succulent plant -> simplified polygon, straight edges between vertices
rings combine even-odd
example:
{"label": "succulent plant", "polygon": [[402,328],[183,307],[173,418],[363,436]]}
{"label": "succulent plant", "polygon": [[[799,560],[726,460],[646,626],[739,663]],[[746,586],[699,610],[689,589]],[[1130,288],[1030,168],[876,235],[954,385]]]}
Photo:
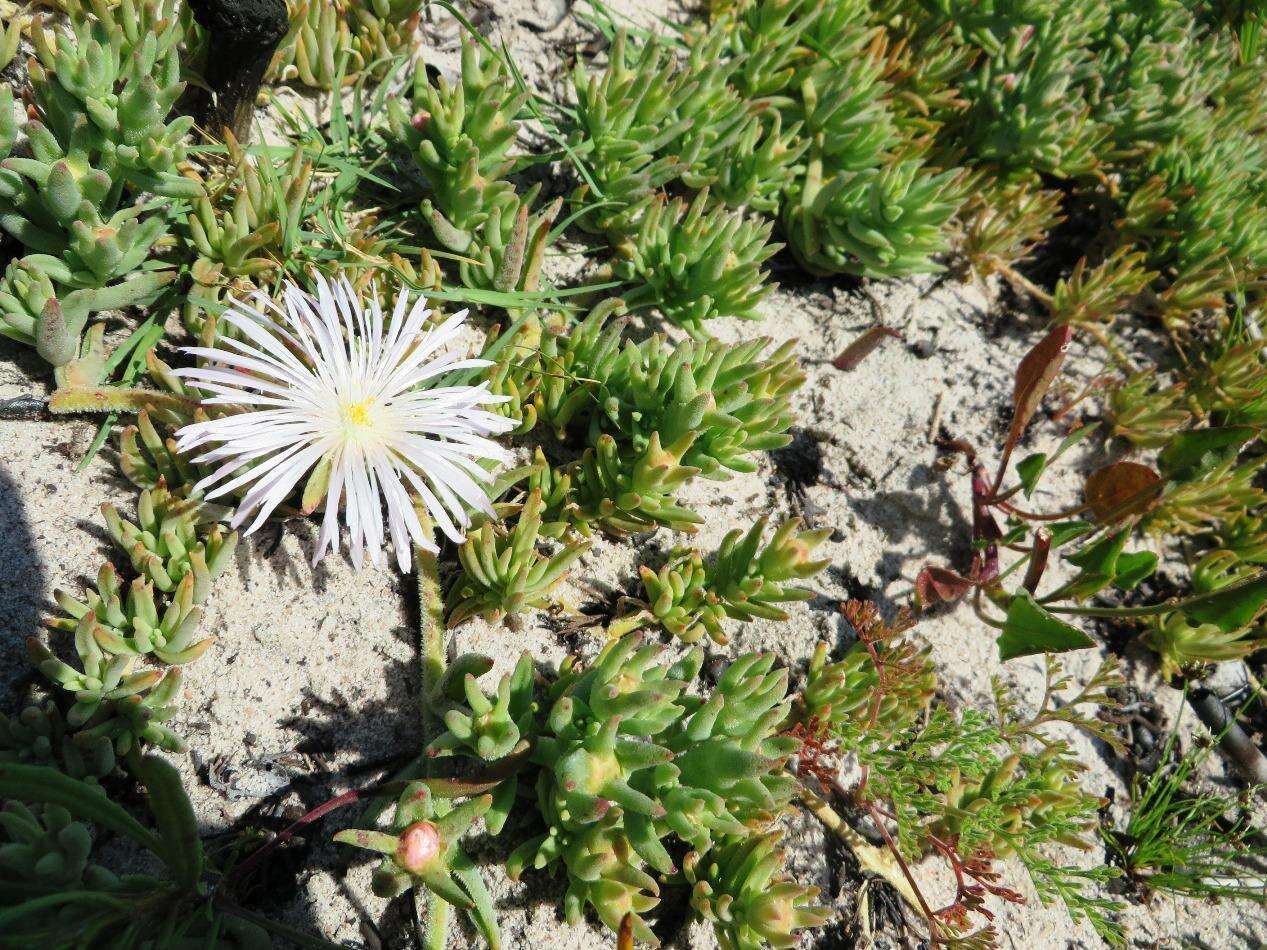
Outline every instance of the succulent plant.
{"label": "succulent plant", "polygon": [[275,81],[288,82],[297,81],[312,88],[330,90],[340,81],[349,85],[365,72],[374,78],[383,78],[393,58],[412,47],[422,4],[420,0],[286,0],[291,27],[278,46],[269,67],[269,77]]}
{"label": "succulent plant", "polygon": [[107,738],[113,743],[116,753],[122,757],[142,742],[173,751],[183,748],[182,742],[164,723],[176,714],[182,678],[178,669],[134,671],[135,658],[126,654],[109,654],[93,637],[91,623],[83,623],[76,629],[75,648],[82,670],[78,670],[57,658],[34,637],[27,641],[29,659],[43,675],[75,696],[75,702],[67,714],[67,723],[89,739]]}
{"label": "succulent plant", "polygon": [[1230,290],[1244,285],[1267,269],[1267,206],[1254,188],[1258,166],[1256,141],[1248,131],[1219,122],[1216,116],[1203,115],[1200,122],[1189,124],[1184,135],[1153,151],[1139,174],[1142,179],[1153,176],[1163,184],[1164,201],[1158,204],[1159,219],[1133,227],[1131,232],[1154,237],[1147,243],[1152,267],[1173,267],[1181,277],[1212,269],[1230,271],[1233,281]]}
{"label": "succulent plant", "polygon": [[[301,149],[295,149],[282,171],[264,165],[269,160],[246,155],[231,136],[227,140],[228,153],[226,165],[205,183],[206,194],[195,201],[186,223],[189,241],[202,266],[199,278],[202,283],[210,283],[209,277],[261,277],[276,271],[284,263],[283,234],[297,228],[302,220],[305,202],[312,184],[313,164]],[[273,186],[284,181],[284,193],[279,196]]]}
{"label": "succulent plant", "polygon": [[[1094,825],[1094,809],[1088,813],[1086,797],[1076,782],[1084,768],[1058,742],[1038,754],[1012,754],[992,765],[979,777],[967,778],[952,767],[950,775],[939,782],[944,812],[927,826],[926,833],[939,840],[957,843],[964,853],[986,852],[1004,860],[1015,854],[1011,836],[1027,832],[1035,837],[1042,835],[1045,826],[1061,829],[1053,839],[1062,845],[1084,849],[1089,846],[1082,835]],[[992,811],[988,822],[975,817]]]}
{"label": "succulent plant", "polygon": [[1190,121],[1201,100],[1200,85],[1207,72],[1201,68],[1202,61],[1221,56],[1217,44],[1202,41],[1196,21],[1179,4],[1159,3],[1143,6],[1121,3],[1108,4],[1109,21],[1095,47],[1099,79],[1090,92],[1095,118],[1107,128],[1110,141],[1122,159],[1128,159],[1143,146],[1168,140]]}
{"label": "succulent plant", "polygon": [[182,747],[179,738],[161,723],[174,716],[182,678],[179,669],[137,668],[138,662],[152,659],[168,666],[192,662],[211,645],[211,639],[197,639],[198,622],[213,579],[231,559],[237,536],[207,525],[210,515],[198,501],[170,493],[161,479],[156,486],[141,492],[136,523],[124,520],[110,504],[102,507],[112,539],[129,557],[138,575],[126,590],[114,567],[107,563],[99,571],[96,588],[82,601],[60,590],[55,598],[66,615],[49,620],[51,630],[72,633],[80,670],[58,658],[34,637],[27,642],[31,659],[44,675],[74,695],[75,701],[65,716],[67,725],[78,731],[73,740],[89,749],[94,741],[107,737],[121,756],[141,740],[170,750]]}
{"label": "succulent plant", "polygon": [[986,58],[961,89],[972,104],[964,119],[964,142],[982,161],[993,162],[1012,173],[1046,172],[1063,178],[1089,174],[1098,162],[1096,152],[1106,132],[1094,121],[1084,97],[1076,93],[1078,84],[1086,80],[1092,63],[1084,45],[1085,36],[1075,18],[1013,26],[997,53]]}
{"label": "succulent plant", "polygon": [[169,491],[161,481],[155,488],[142,491],[139,497],[136,523],[124,520],[112,504],[104,504],[101,509],[112,539],[128,555],[135,570],[156,588],[169,593],[177,589],[187,576],[193,578],[195,602],[200,603],[205,599],[212,579],[231,559],[237,538],[236,533],[226,535],[218,524],[207,525],[219,511],[218,507],[206,505],[194,497],[184,497]]}
{"label": "succulent plant", "polygon": [[[704,655],[696,649],[669,666],[660,664],[661,649],[629,637],[609,643],[589,664],[567,659],[552,681],[534,688],[532,665],[526,656],[490,697],[479,690],[471,671],[462,676],[466,706],[459,703],[444,715],[449,730],[432,743],[432,751],[465,754],[496,763],[527,740],[531,770],[514,778],[521,786],[535,771],[536,799],[547,831],[520,844],[506,863],[513,879],[529,868],[545,868],[561,861],[568,874],[565,915],[575,923],[589,906],[613,930],[631,913],[635,938],[654,945],[656,939],[642,916],[657,904],[661,887],[650,871],[668,875],[676,869],[664,841],[676,838],[702,853],[721,841],[735,846],[755,828],[768,826],[791,798],[794,780],[780,769],[799,743],[780,732],[788,716],[787,673],[773,670],[773,656],[741,656],[723,672],[710,696],[694,696],[684,691],[699,672]],[[733,889],[752,925],[762,918],[751,895],[741,896],[744,878],[731,875],[716,886]],[[458,661],[478,673],[488,663]],[[507,813],[514,798],[513,789],[501,809]],[[455,679],[447,688],[450,698],[458,694]]]}
{"label": "succulent plant", "polygon": [[681,153],[679,147],[692,119],[678,116],[678,104],[692,91],[691,77],[676,65],[674,53],[668,45],[653,39],[632,49],[627,32],[618,31],[608,51],[608,65],[601,74],[589,74],[579,62],[573,71],[573,86],[576,96],[575,129],[569,142],[584,162],[590,179],[572,197],[576,205],[594,204],[593,211],[578,220],[579,225],[595,231],[618,235],[628,233],[657,193],[696,163],[706,138],[698,134],[693,140],[693,153]]}
{"label": "succulent plant", "polygon": [[392,133],[414,158],[428,184],[431,194],[422,200],[421,211],[439,242],[447,249],[463,257],[458,270],[467,287],[535,290],[551,225],[562,203],[557,201],[541,210],[531,210],[539,187],[520,195],[504,177],[515,165],[507,156],[518,132],[517,116],[526,102],[527,92],[514,91],[514,80],[501,58],[485,54],[476,41],[463,37],[461,81],[451,84],[442,75],[432,82],[424,69],[415,70],[410,109],[397,98],[388,101]]}
{"label": "succulent plant", "polygon": [[[165,489],[180,490],[193,485],[206,473],[188,461],[176,448],[175,440],[170,433],[168,423],[174,420],[162,418],[164,412],[143,408],[137,415],[135,423],[124,428],[120,434],[119,445],[119,466],[124,475],[139,489],[158,489],[161,484]],[[150,364],[154,374],[160,376],[170,373],[170,368],[151,355]],[[198,408],[188,417],[194,421],[206,418],[205,412]],[[184,387],[172,377],[180,394]]]}
{"label": "succulent plant", "polygon": [[[837,661],[828,663],[828,644],[819,642],[811,659],[801,699],[806,714],[829,726],[836,735],[859,741],[872,741],[877,736],[894,736],[913,726],[932,700],[936,687],[935,671],[926,648],[905,641],[875,645],[876,654],[863,643],[856,643]],[[901,670],[901,675],[888,677],[882,682],[882,674],[890,674]]]}
{"label": "succulent plant", "polygon": [[[887,87],[881,78],[882,64],[859,49],[866,36],[866,29],[850,19],[849,4],[824,4],[809,26],[810,41],[823,52],[815,65],[799,82],[798,101],[790,113],[802,122],[806,139],[813,141],[825,167],[833,171],[859,171],[880,167],[899,142],[895,120],[887,101]],[[832,11],[844,15],[847,19],[836,28],[824,28],[822,38],[813,35],[830,20]]]}
{"label": "succulent plant", "polygon": [[54,885],[64,889],[85,888],[113,890],[120,883],[114,874],[88,860],[92,847],[92,837],[86,825],[74,821],[67,809],[54,805],[46,805],[37,812],[16,801],[9,801],[0,810],[0,827],[8,841],[0,846],[0,874],[32,882],[38,886]]}
{"label": "succulent plant", "polygon": [[[207,907],[208,867],[193,810],[175,767],[155,756],[134,756],[130,768],[143,785],[150,812],[146,825],[104,794],[100,786],[72,778],[45,766],[0,763],[0,783],[12,797],[0,812],[0,884],[6,892],[5,911],[12,916],[7,937],[16,945],[29,946],[41,941],[55,948],[89,941],[96,946],[149,946],[148,935],[157,935],[157,942],[170,947],[199,946],[215,950],[266,950],[271,945],[268,933],[255,922]],[[160,872],[118,875],[97,864],[92,853],[94,837],[101,835],[125,841],[148,867],[162,867]]]}
{"label": "succulent plant", "polygon": [[818,894],[817,888],[799,885],[783,876],[783,856],[777,846],[778,837],[775,832],[764,835],[724,840],[702,854],[692,851],[683,862],[683,874],[691,886],[690,905],[699,916],[712,923],[720,946],[725,950],[758,950],[763,947],[788,948],[798,945],[797,930],[820,926],[829,920],[829,909],[811,904]]}
{"label": "succulent plant", "polygon": [[186,574],[161,616],[156,605],[154,585],[139,576],[125,593],[112,566],[107,563],[99,572],[96,591],[88,595],[88,604],[59,591],[57,596],[58,604],[70,616],[54,620],[55,628],[76,632],[80,624],[88,625],[92,636],[100,646],[115,655],[147,656],[152,654],[166,664],[180,665],[198,658],[213,643],[210,638],[195,640],[202,610],[194,604],[195,581],[193,573]]}
{"label": "succulent plant", "polygon": [[1210,664],[1241,659],[1263,648],[1267,643],[1260,634],[1247,629],[1225,630],[1213,623],[1195,623],[1181,612],[1175,611],[1152,619],[1144,638],[1146,643],[1158,654],[1163,677],[1170,679]]}
{"label": "succulent plant", "polygon": [[932,174],[918,158],[907,158],[876,169],[828,174],[823,159],[814,149],[811,153],[804,182],[783,209],[783,227],[792,252],[806,269],[815,274],[851,273],[873,277],[896,276],[938,269],[930,257],[949,248],[947,224],[959,207],[961,199],[955,170]]}
{"label": "succulent plant", "polygon": [[184,34],[171,3],[129,1],[118,8],[95,4],[92,16],[79,9],[69,28],[47,33],[41,21],[31,31],[37,56],[30,66],[31,106],[24,129],[30,157],[13,155],[18,133],[12,89],[0,88],[0,226],[23,245],[28,255],[9,264],[0,285],[0,333],[34,346],[53,365],[60,368],[85,355],[79,341],[90,313],[151,302],[174,275],[155,270],[148,260],[150,250],[167,234],[161,203],[140,201],[141,191],[176,199],[199,195],[199,184],[179,172],[191,118],[165,119],[183,88],[177,48]]}
{"label": "succulent plant", "polygon": [[1191,379],[1187,386],[1191,404],[1204,416],[1213,418],[1222,426],[1258,426],[1267,422],[1267,367],[1261,345],[1253,340],[1220,346],[1203,360],[1201,365],[1189,373]]}
{"label": "succulent plant", "polygon": [[1113,426],[1113,432],[1134,444],[1146,448],[1160,448],[1169,442],[1177,432],[1186,427],[1192,418],[1183,385],[1163,386],[1159,384],[1155,368],[1141,371],[1123,380],[1108,392],[1107,411]]}
{"label": "succulent plant", "polygon": [[700,471],[680,463],[694,440],[689,434],[673,444],[662,448],[659,433],[652,433],[644,449],[622,453],[615,439],[609,434],[600,435],[594,447],[587,449],[571,475],[574,486],[577,515],[584,523],[595,522],[605,530],[618,535],[649,531],[661,526],[692,533],[703,520],[701,516],[679,505],[675,500],[677,491]]}
{"label": "succulent plant", "polygon": [[544,508],[541,490],[532,489],[512,529],[500,529],[489,521],[471,533],[457,551],[462,573],[455,581],[449,595],[449,626],[455,626],[476,615],[492,621],[527,610],[546,606],[550,592],[577,559],[589,549],[589,542],[568,542],[557,554],[547,557],[538,552],[537,544]]}
{"label": "succulent plant", "polygon": [[688,203],[678,198],[671,202],[658,195],[642,214],[634,232],[616,246],[617,258],[611,267],[616,277],[632,285],[622,295],[628,307],[655,306],[668,319],[699,335],[704,321],[724,316],[759,319],[758,304],[771,288],[760,269],[763,263],[776,253],[780,246],[769,242],[772,222],[754,220],[710,202],[707,188]]}
{"label": "succulent plant", "polygon": [[815,576],[828,564],[827,560],[811,560],[809,553],[831,533],[826,531],[798,531],[801,523],[793,518],[779,527],[763,550],[760,545],[768,519],[760,518],[748,532],[737,529],[727,534],[715,556],[705,563],[698,549],[676,549],[658,573],[642,565],[640,573],[650,614],[670,633],[688,643],[698,642],[705,634],[719,645],[729,642],[724,623],[725,618],[747,621],[755,619],[786,620],[788,615],[779,604],[809,599],[811,592],[793,582]]}
{"label": "succulent plant", "polygon": [[[442,715],[447,730],[429,743],[426,752],[431,756],[459,752],[490,762],[508,756],[525,736],[533,734],[533,717],[537,711],[535,704],[536,675],[532,658],[524,652],[511,674],[503,675],[493,696],[484,695],[476,678],[492,668],[492,660],[471,653],[458,658],[449,668],[437,701],[450,703]],[[500,834],[515,805],[519,786],[518,776],[513,774],[497,785],[492,794],[492,803],[483,818],[490,834]]]}
{"label": "succulent plant", "polygon": [[[1267,645],[1260,623],[1261,611],[1247,622],[1234,624],[1210,622],[1178,610],[1151,617],[1144,639],[1159,656],[1163,676],[1169,679],[1200,670],[1205,665],[1244,658]],[[1216,549],[1205,552],[1191,567],[1191,589],[1195,595],[1208,595],[1233,585],[1251,580],[1259,575],[1259,566],[1231,550]]]}
{"label": "succulent plant", "polygon": [[1035,246],[1060,220],[1061,196],[1057,191],[1041,188],[1026,180],[1010,181],[982,172],[973,176],[965,186],[968,196],[958,214],[963,226],[963,239],[958,249],[978,275],[989,276],[1001,264],[1010,267],[1029,256]]}
{"label": "succulent plant", "polygon": [[791,440],[787,433],[792,421],[790,396],[805,380],[792,353],[796,341],[789,341],[766,353],[769,340],[760,338],[728,345],[711,338],[672,345],[660,334],[638,344],[627,343],[616,355],[589,366],[586,375],[597,380],[597,411],[589,417],[590,443],[596,446],[599,433],[610,432],[638,452],[644,449],[653,433],[658,433],[662,445],[683,445],[681,464],[698,469],[706,478],[725,479],[729,472],[755,471],[753,453],[781,448]]}
{"label": "succulent plant", "polygon": [[726,35],[728,51],[738,60],[730,81],[746,99],[755,100],[784,96],[790,98],[797,76],[815,61],[815,51],[805,40],[805,32],[817,16],[819,4],[811,0],[767,0],[760,2],[734,4],[734,9],[714,11],[714,29]]}
{"label": "succulent plant", "polygon": [[600,399],[597,394],[601,381],[596,374],[619,358],[623,331],[627,321],[623,299],[611,298],[595,306],[580,322],[568,328],[544,327],[535,357],[535,370],[540,379],[534,402],[537,416],[551,426],[561,438],[570,426],[587,423]]}
{"label": "succulent plant", "polygon": [[78,736],[73,733],[55,702],[47,700],[41,705],[28,705],[13,717],[0,715],[0,761],[14,762],[52,767],[72,778],[92,783],[112,773],[116,765],[114,747],[108,739]]}
{"label": "succulent plant", "polygon": [[[103,367],[100,360],[93,359],[97,339],[90,332],[85,339],[84,330],[91,313],[140,305],[154,298],[175,277],[171,271],[146,271],[133,274],[123,281],[101,288],[82,288],[65,292],[49,274],[47,255],[32,255],[10,262],[0,281],[0,334],[35,347],[40,356],[60,370],[59,376],[66,378],[74,375],[74,365],[83,365],[86,371],[78,375],[84,384],[93,384],[100,380]],[[63,267],[52,270],[54,274],[67,274]]]}
{"label": "succulent plant", "polygon": [[379,853],[384,857],[373,877],[373,889],[379,896],[390,897],[415,884],[423,886],[448,903],[467,910],[473,924],[493,949],[501,945],[492,902],[477,868],[460,846],[460,840],[492,804],[492,795],[478,796],[452,808],[434,798],[425,783],[417,782],[408,785],[397,802],[392,833],[358,829],[345,830],[333,836],[336,841]]}
{"label": "succulent plant", "polygon": [[1267,493],[1255,484],[1257,476],[1267,462],[1267,455],[1240,460],[1232,458],[1197,472],[1189,478],[1169,483],[1155,507],[1143,518],[1142,527],[1151,532],[1178,535],[1198,534],[1220,524],[1233,522],[1259,509],[1267,498]]}

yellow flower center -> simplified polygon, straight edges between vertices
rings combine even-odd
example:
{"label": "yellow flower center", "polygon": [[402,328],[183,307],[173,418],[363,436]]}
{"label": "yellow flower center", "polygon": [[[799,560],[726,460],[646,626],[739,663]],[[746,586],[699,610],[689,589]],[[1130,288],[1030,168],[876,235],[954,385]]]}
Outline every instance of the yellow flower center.
{"label": "yellow flower center", "polygon": [[346,418],[349,424],[359,426],[367,426],[371,423],[370,414],[370,401],[363,401],[349,405],[346,410]]}

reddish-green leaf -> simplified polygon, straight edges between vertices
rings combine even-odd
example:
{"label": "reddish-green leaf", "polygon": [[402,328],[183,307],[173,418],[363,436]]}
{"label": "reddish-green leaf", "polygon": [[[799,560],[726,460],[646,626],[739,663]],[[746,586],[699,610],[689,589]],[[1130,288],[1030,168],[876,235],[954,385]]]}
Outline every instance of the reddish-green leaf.
{"label": "reddish-green leaf", "polygon": [[1161,476],[1147,465],[1131,461],[1119,461],[1098,469],[1088,477],[1085,488],[1085,501],[1098,521],[1114,521],[1147,511],[1161,494],[1163,484]]}
{"label": "reddish-green leaf", "polygon": [[916,596],[919,603],[926,606],[940,602],[953,602],[962,598],[975,586],[972,581],[947,568],[934,565],[926,565],[919,573],[915,582]]}
{"label": "reddish-green leaf", "polygon": [[1060,370],[1073,336],[1073,326],[1065,325],[1053,329],[1029,351],[1018,366],[1015,378],[1013,398],[1013,416],[1005,447],[1008,452],[1017,443]]}

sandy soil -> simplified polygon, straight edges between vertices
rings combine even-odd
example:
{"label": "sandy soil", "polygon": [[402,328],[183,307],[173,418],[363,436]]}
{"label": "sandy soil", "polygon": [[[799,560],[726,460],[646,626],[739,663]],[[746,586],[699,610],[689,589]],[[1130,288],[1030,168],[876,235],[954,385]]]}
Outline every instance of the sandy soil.
{"label": "sandy soil", "polygon": [[[824,548],[832,566],[813,584],[817,595],[785,624],[748,623],[717,656],[764,649],[799,670],[816,642],[845,636],[835,605],[849,597],[873,598],[887,608],[904,601],[921,563],[961,557],[969,534],[968,482],[961,467],[943,472],[929,431],[968,439],[988,455],[1001,436],[1013,370],[1041,326],[1013,309],[997,289],[932,278],[876,283],[810,282],[776,258],[774,276],[788,285],[768,296],[760,325],[733,320],[709,325],[722,338],[795,339],[809,379],[795,399],[800,420],[793,444],[750,475],[692,485],[689,498],[707,517],[695,543],[709,551],[731,527],[745,527],[761,514],[798,515],[835,532]],[[420,742],[413,581],[334,557],[311,569],[312,525],[269,526],[240,547],[234,565],[218,582],[203,626],[219,638],[215,649],[188,670],[185,707],[177,725],[192,747],[179,762],[208,835],[256,825],[271,828],[342,790],[367,784],[408,757]],[[0,673],[12,698],[31,682],[21,648],[60,585],[74,590],[92,576],[109,546],[94,509],[105,500],[130,508],[133,494],[104,452],[81,473],[74,470],[96,431],[93,420],[39,418],[0,421]],[[350,809],[284,853],[263,896],[263,908],[352,947],[407,946],[408,903],[386,904],[369,893],[369,864],[328,843],[331,834],[355,818]],[[525,649],[545,663],[599,647],[585,631],[560,633],[569,615],[588,603],[636,592],[636,567],[681,539],[662,533],[632,542],[599,541],[558,591],[556,610],[526,617],[519,631],[472,621],[453,634],[454,649],[487,653],[506,670]],[[990,675],[997,674],[1035,700],[1043,679],[1037,659],[999,664],[993,633],[962,607],[923,622],[950,703],[988,702]],[[559,914],[560,877],[537,874],[523,884],[508,883],[496,866],[503,845],[484,841],[480,849],[508,947],[582,948],[612,946],[612,936],[593,925],[568,928]],[[1258,946],[1267,938],[1267,915],[1259,908],[1167,900],[1129,908],[1125,923],[1133,946]],[[872,916],[862,913],[851,861],[810,819],[793,817],[787,836],[792,869],[839,907],[844,924],[804,937],[805,946],[846,947],[846,933],[870,933]],[[496,0],[482,19],[494,37],[504,38],[530,79],[555,95],[568,52],[589,35],[571,19],[544,33],[559,14],[547,0],[525,5]],[[1002,945],[1032,947],[1101,946],[1091,929],[1071,921],[1062,907],[1040,907],[1022,871],[1007,867],[1004,880],[1031,898],[1026,907],[998,906]],[[33,354],[0,344],[0,399],[47,393],[45,370]],[[901,332],[849,374],[828,363],[856,335],[879,321]],[[1178,696],[1158,682],[1144,654],[1128,653],[1127,671],[1143,693],[1174,715]],[[1075,736],[1095,788],[1126,792],[1122,780],[1091,742]],[[1045,508],[1075,498],[1085,457],[1045,484]],[[698,925],[682,929],[674,946],[714,947],[711,930]],[[628,2],[617,5],[649,25],[674,9]],[[1096,650],[1071,656],[1074,673],[1089,677],[1100,659]],[[1050,423],[1038,427],[1032,450],[1054,446],[1060,430]],[[934,870],[920,869],[932,897],[947,887]],[[1080,352],[1071,375],[1090,376],[1098,364]],[[452,47],[425,54],[444,68],[453,65]],[[1092,866],[1105,858],[1094,851],[1068,858]],[[874,885],[867,886],[871,911],[885,904]],[[891,938],[876,934],[875,946],[894,946]]]}

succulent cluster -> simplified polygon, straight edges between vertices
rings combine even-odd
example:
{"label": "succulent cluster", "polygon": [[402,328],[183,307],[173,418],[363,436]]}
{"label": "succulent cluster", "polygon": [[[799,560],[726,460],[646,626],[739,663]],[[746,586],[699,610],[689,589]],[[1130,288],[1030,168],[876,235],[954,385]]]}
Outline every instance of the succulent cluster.
{"label": "succulent cluster", "polygon": [[688,203],[679,198],[670,202],[658,195],[643,212],[632,233],[616,246],[617,257],[611,268],[614,275],[629,285],[623,296],[630,308],[653,306],[670,320],[699,335],[704,321],[721,316],[761,319],[756,307],[773,286],[766,282],[760,266],[780,248],[768,241],[773,223],[758,221],[710,202],[707,188]]}
{"label": "succulent cluster", "polygon": [[794,931],[823,925],[829,918],[826,908],[809,903],[816,897],[814,891],[786,878],[783,873],[783,856],[777,846],[777,834],[727,839],[715,844],[706,852],[691,851],[683,861],[683,875],[691,886],[690,907],[703,919],[713,924],[719,945],[725,950],[744,950],[748,948],[794,946]]}
{"label": "succulent cluster", "polygon": [[[273,945],[266,931],[244,917],[212,908],[207,900],[209,863],[201,845],[193,809],[174,766],[155,756],[135,757],[133,769],[148,798],[152,830],[103,794],[99,786],[73,778],[46,766],[0,763],[0,793],[7,800],[0,812],[0,887],[4,890],[8,928],[6,940],[21,946],[142,946],[153,937],[166,946],[201,946],[216,950],[266,950]],[[97,836],[123,839],[159,871],[118,875],[92,860]]]}
{"label": "succulent cluster", "polygon": [[800,531],[800,522],[793,518],[780,526],[763,549],[761,543],[767,519],[761,518],[746,532],[737,529],[727,534],[715,555],[706,563],[698,549],[675,549],[657,573],[644,565],[639,569],[646,598],[644,612],[635,615],[623,627],[649,616],[671,634],[687,643],[695,643],[706,636],[719,645],[729,642],[724,620],[750,621],[756,619],[781,621],[789,618],[780,604],[810,599],[811,591],[794,583],[818,575],[829,561],[811,559],[811,551],[828,537],[829,531]]}
{"label": "succulent cluster", "polygon": [[383,78],[396,58],[413,50],[423,0],[287,0],[290,29],[277,48],[269,68],[269,75],[274,81],[299,83],[312,88],[329,90],[340,84],[350,84],[363,75],[378,79]]}
{"label": "succulent cluster", "polygon": [[537,186],[522,194],[505,177],[515,166],[508,154],[518,133],[517,119],[528,93],[518,91],[503,59],[486,53],[475,39],[463,36],[461,77],[452,83],[441,74],[433,80],[422,67],[414,71],[411,102],[392,98],[388,104],[393,136],[411,154],[426,182],[428,193],[421,203],[421,213],[439,244],[459,258],[458,276],[466,286],[504,291],[536,289],[552,223],[559,209],[558,202],[533,211]]}
{"label": "succulent cluster", "polygon": [[[193,121],[185,116],[168,121],[167,115],[183,89],[178,48],[184,34],[171,2],[131,0],[114,9],[102,4],[50,32],[38,19],[31,31],[36,54],[30,65],[30,106],[22,129],[15,123],[13,90],[6,85],[0,92],[0,227],[22,245],[25,254],[9,263],[0,282],[0,333],[32,346],[58,370],[59,379],[94,384],[105,371],[93,342],[81,343],[91,314],[152,302],[175,275],[156,266],[150,251],[167,238],[169,223],[163,207],[199,195],[199,183],[183,175],[184,139]],[[18,149],[19,131],[24,135],[24,146]]]}
{"label": "succulent cluster", "polygon": [[[523,841],[508,858],[507,869],[515,879],[528,870],[561,866],[567,875],[566,916],[574,923],[589,909],[614,931],[631,914],[634,938],[650,944],[658,942],[643,916],[658,904],[662,881],[690,886],[692,907],[713,924],[728,947],[790,946],[793,930],[823,922],[822,910],[809,905],[816,893],[784,878],[772,825],[793,794],[794,780],[782,767],[799,743],[780,733],[789,713],[787,672],[773,670],[773,656],[745,655],[730,664],[706,696],[687,692],[704,660],[698,649],[670,664],[662,663],[662,649],[628,637],[611,643],[588,664],[571,658],[540,683],[526,655],[491,697],[484,694],[475,680],[492,662],[478,657],[459,658],[446,679],[446,731],[430,745],[433,755],[466,757],[493,764],[526,752],[525,766],[483,798],[472,799],[452,814],[482,814],[491,833],[530,831],[514,816],[519,798],[532,796],[545,831]],[[409,843],[403,837],[370,845],[393,854],[391,874],[400,874]],[[680,870],[669,850],[688,845],[692,853]],[[442,854],[450,838],[441,832],[428,853]],[[459,904],[452,890],[433,888],[441,897]],[[413,878],[431,887],[433,881],[415,872]],[[365,845],[350,831],[342,839]]]}
{"label": "succulent cluster", "polygon": [[508,529],[489,522],[470,532],[457,551],[462,573],[449,594],[449,624],[454,627],[475,615],[492,621],[528,609],[546,607],[550,590],[561,580],[571,566],[590,547],[585,541],[572,541],[564,544],[557,554],[547,557],[538,552],[538,539],[541,528],[544,503],[540,489],[532,489],[512,528]]}
{"label": "succulent cluster", "polygon": [[[805,379],[791,353],[792,342],[769,351],[767,339],[727,345],[709,337],[674,344],[659,334],[636,343],[626,337],[622,301],[607,300],[574,325],[550,319],[497,342],[507,344],[492,375],[493,390],[509,397],[500,410],[520,423],[518,432],[529,433],[539,424],[548,425],[560,439],[581,438],[586,447],[580,458],[552,467],[538,448],[534,463],[510,474],[510,482],[528,479],[523,514],[535,522],[521,535],[487,526],[463,550],[464,573],[452,596],[469,600],[460,614],[510,612],[527,603],[528,589],[502,590],[521,569],[530,588],[541,594],[582,548],[574,540],[550,562],[530,553],[536,533],[555,539],[600,529],[617,535],[650,531],[662,526],[692,532],[701,517],[675,500],[682,486],[697,476],[724,480],[730,473],[755,471],[754,454],[786,446],[792,418],[789,398]],[[511,554],[517,536],[524,554]],[[792,551],[769,555],[772,563]],[[808,542],[792,539],[791,549]],[[506,515],[521,510],[503,507]]]}
{"label": "succulent cluster", "polygon": [[231,559],[237,537],[208,522],[214,516],[199,499],[171,492],[161,483],[140,493],[136,523],[126,520],[109,504],[102,509],[112,539],[130,560],[136,578],[126,586],[109,562],[99,570],[96,587],[82,601],[60,590],[55,597],[64,615],[49,621],[52,630],[72,634],[80,668],[67,664],[34,637],[27,644],[33,663],[52,681],[72,694],[75,701],[66,714],[66,724],[88,738],[107,737],[122,755],[139,742],[177,749],[182,743],[163,723],[175,713],[181,682],[180,666],[201,656],[213,641],[199,636],[200,607],[209,594],[212,580]]}
{"label": "succulent cluster", "polygon": [[[690,292],[687,311],[676,298],[684,282],[721,281],[728,287],[742,286],[778,248],[768,242],[773,220],[762,222],[725,207],[778,216],[792,253],[812,272],[891,276],[935,269],[931,257],[949,248],[949,222],[963,200],[960,175],[932,168],[917,137],[904,132],[890,103],[884,60],[875,49],[865,3],[832,4],[814,0],[758,0],[721,13],[709,29],[688,31],[685,55],[657,37],[643,38],[635,50],[625,33],[616,34],[604,72],[592,75],[578,65],[573,83],[577,98],[572,145],[586,172],[573,200],[587,206],[586,223],[610,236],[618,253],[615,274],[630,280],[645,281],[643,261],[653,254],[667,258],[659,280],[673,280],[673,297],[662,286],[629,290],[631,304],[646,295],[670,318],[691,326],[711,315],[752,316],[753,293],[719,295],[705,284]],[[668,244],[658,232],[681,216],[675,242]],[[692,202],[665,197],[669,189],[698,192]],[[696,260],[710,263],[713,275],[702,274]]]}

